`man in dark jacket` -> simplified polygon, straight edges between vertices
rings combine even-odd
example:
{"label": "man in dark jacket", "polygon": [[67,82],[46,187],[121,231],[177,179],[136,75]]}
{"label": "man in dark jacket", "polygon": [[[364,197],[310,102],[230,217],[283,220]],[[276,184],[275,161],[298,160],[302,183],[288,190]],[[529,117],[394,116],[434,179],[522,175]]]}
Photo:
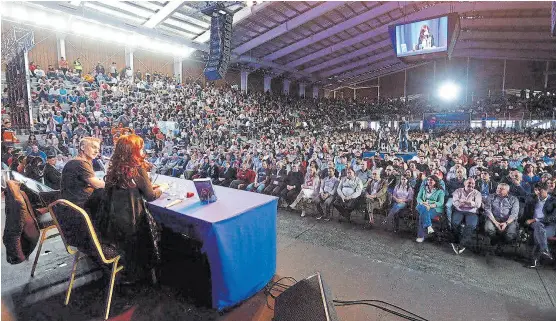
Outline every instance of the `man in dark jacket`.
{"label": "man in dark jacket", "polygon": [[229,161],[225,161],[224,164],[224,169],[220,172],[218,181],[217,184],[225,187],[228,187],[232,181],[236,179],[236,169],[232,167],[231,163]]}
{"label": "man in dark jacket", "polygon": [[530,267],[535,268],[539,265],[541,257],[544,257],[550,260],[553,260],[548,247],[548,238],[552,237],[556,235],[556,199],[548,193],[548,187],[546,183],[539,183],[536,188],[538,192],[537,196],[533,197],[534,201],[528,202],[525,209],[525,212],[528,217],[526,224],[530,226],[534,232],[533,236],[534,236],[535,247],[533,250],[533,261]]}
{"label": "man in dark jacket", "polygon": [[494,175],[492,179],[497,183],[501,182],[505,182],[507,181],[507,177],[509,174],[509,166],[508,168],[509,163],[507,159],[502,159],[499,166],[495,168],[494,167],[493,173]]}
{"label": "man in dark jacket", "polygon": [[216,164],[215,159],[211,159],[209,163],[210,165],[209,169],[207,173],[207,176],[212,180],[213,184],[215,184],[219,181],[218,180],[220,169],[220,167]]}
{"label": "man in dark jacket", "polygon": [[280,198],[286,201],[288,206],[293,202],[301,190],[301,186],[304,182],[303,174],[299,170],[299,164],[292,164],[292,169],[286,177],[285,182],[286,186],[280,194]]}
{"label": "man in dark jacket", "polygon": [[487,171],[482,171],[481,173],[481,177],[480,179],[476,181],[476,185],[475,188],[480,191],[483,198],[489,197],[487,196],[496,192],[496,183],[491,180],[490,177],[490,173]]}
{"label": "man in dark jacket", "polygon": [[278,161],[275,166],[275,167],[271,172],[269,184],[263,191],[264,194],[276,196],[280,195],[281,191],[286,187],[284,181],[287,175],[287,171],[284,167],[281,161]]}
{"label": "man in dark jacket", "polygon": [[47,162],[44,169],[44,183],[49,187],[56,190],[60,189],[61,176],[61,172],[57,170],[55,166],[57,160],[57,156],[52,154],[47,156]]}

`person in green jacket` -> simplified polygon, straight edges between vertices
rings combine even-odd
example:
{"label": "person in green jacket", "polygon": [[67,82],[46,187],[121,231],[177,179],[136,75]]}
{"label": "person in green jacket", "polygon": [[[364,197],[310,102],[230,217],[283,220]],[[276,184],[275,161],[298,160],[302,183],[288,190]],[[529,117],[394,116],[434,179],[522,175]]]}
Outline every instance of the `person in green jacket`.
{"label": "person in green jacket", "polygon": [[444,202],[445,194],[444,189],[440,183],[439,178],[433,175],[427,178],[426,185],[421,188],[417,197],[417,204],[416,209],[419,215],[418,228],[418,233],[416,241],[419,243],[423,242],[427,234],[435,233],[432,227],[432,219],[437,216],[441,215],[444,209]]}

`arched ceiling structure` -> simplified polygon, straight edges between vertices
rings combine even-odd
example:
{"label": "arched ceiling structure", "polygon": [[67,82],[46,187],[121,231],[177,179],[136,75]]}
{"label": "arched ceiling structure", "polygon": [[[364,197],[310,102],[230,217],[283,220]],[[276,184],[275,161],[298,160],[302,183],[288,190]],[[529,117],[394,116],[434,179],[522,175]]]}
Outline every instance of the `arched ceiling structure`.
{"label": "arched ceiling structure", "polygon": [[[432,2],[394,1],[390,2],[364,1],[345,2],[341,1],[294,1],[251,2],[249,7],[246,2],[225,2],[228,9],[235,13],[232,43],[233,54],[232,61],[243,63],[253,68],[263,68],[276,74],[282,74],[324,84],[340,83],[355,85],[409,66],[396,58],[388,33],[389,25],[455,12],[460,15],[461,32],[452,56],[465,57],[528,60],[556,60],[556,38],[550,36],[551,1],[499,2]],[[197,50],[198,55],[208,51],[210,18],[200,11],[211,2],[163,1],[74,1],[42,2],[36,1],[33,5],[111,24],[147,35],[158,35],[183,43]]]}

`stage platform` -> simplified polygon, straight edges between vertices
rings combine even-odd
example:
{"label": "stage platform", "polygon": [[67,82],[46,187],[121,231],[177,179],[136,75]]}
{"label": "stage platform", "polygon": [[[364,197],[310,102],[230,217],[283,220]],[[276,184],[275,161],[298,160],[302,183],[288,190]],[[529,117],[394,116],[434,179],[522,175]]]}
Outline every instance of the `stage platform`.
{"label": "stage platform", "polygon": [[[440,246],[432,243],[416,244],[411,236],[395,236],[381,230],[365,230],[358,224],[318,221],[311,217],[302,218],[292,212],[280,210],[278,216],[278,243],[277,274],[302,279],[319,270],[335,297],[341,299],[380,299],[400,306],[431,320],[556,321],[556,272],[553,267],[534,270],[523,268],[521,263],[498,257],[488,264],[484,257],[467,252],[457,257],[447,245]],[[50,252],[41,256],[35,278],[29,277],[32,261],[13,266],[6,263],[5,251],[2,251],[2,304],[16,316],[16,320],[102,320],[106,279],[101,279],[101,273],[92,265],[82,264],[70,304],[63,307],[63,299],[72,262],[65,251],[61,240],[57,238],[46,242],[43,249]],[[262,321],[264,296],[260,293],[239,307],[221,314],[211,310],[194,306],[188,298],[165,286],[154,288],[143,286],[116,286],[111,311],[112,320],[255,320]],[[340,320],[370,320],[393,321],[402,319],[368,306],[336,307]]]}

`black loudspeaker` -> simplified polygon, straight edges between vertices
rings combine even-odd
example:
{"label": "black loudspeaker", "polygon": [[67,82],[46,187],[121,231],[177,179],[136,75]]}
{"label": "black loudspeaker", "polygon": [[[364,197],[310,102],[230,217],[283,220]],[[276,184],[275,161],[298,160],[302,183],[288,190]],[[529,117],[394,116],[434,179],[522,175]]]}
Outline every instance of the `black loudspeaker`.
{"label": "black loudspeaker", "polygon": [[320,273],[298,282],[289,288],[277,297],[275,301],[274,314],[273,321],[339,321],[333,303],[333,297],[330,291],[322,279]]}
{"label": "black loudspeaker", "polygon": [[553,1],[552,4],[552,12],[551,17],[552,15],[551,22],[551,32],[552,36],[556,37],[556,1]]}
{"label": "black loudspeaker", "polygon": [[210,53],[209,58],[206,64],[204,71],[207,80],[211,81],[221,79],[224,77],[227,71],[230,60],[231,52],[231,41],[232,35],[233,15],[228,13],[224,14],[214,13],[211,19]]}

